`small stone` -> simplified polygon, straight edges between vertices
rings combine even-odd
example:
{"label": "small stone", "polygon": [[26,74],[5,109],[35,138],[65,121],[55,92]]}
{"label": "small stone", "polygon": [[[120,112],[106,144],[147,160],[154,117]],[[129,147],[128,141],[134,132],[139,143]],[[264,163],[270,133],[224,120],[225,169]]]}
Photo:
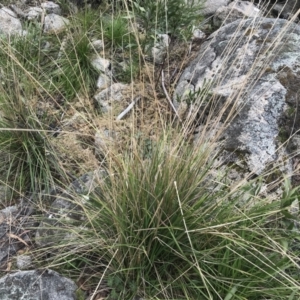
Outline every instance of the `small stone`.
{"label": "small stone", "polygon": [[124,95],[127,90],[128,90],[128,86],[120,83],[116,83],[111,85],[111,86],[95,95],[94,98],[98,103],[100,107],[102,112],[105,113],[110,112],[112,109],[112,104],[115,102],[119,102],[125,98]]}
{"label": "small stone", "polygon": [[196,28],[196,29],[193,30],[193,33],[192,40],[202,40],[206,38],[206,34],[202,31],[201,30]]}
{"label": "small stone", "polygon": [[43,11],[40,7],[30,7],[25,14],[26,14],[26,18],[29,20],[40,20],[40,19],[42,15]]}
{"label": "small stone", "polygon": [[97,51],[97,52],[105,50],[104,49],[104,44],[103,40],[95,40],[91,42],[91,48]]}
{"label": "small stone", "polygon": [[1,214],[2,213],[8,218],[12,216],[12,215],[16,215],[18,211],[18,208],[15,204],[14,206],[9,206],[1,210]]}
{"label": "small stone", "polygon": [[69,23],[69,20],[61,16],[54,14],[50,14],[46,16],[44,22],[44,32],[50,34],[56,34],[64,30]]}
{"label": "small stone", "polygon": [[231,0],[206,0],[204,4],[202,11],[201,9],[201,14],[205,16],[213,15],[219,8],[227,5],[230,1]]}
{"label": "small stone", "polygon": [[61,15],[61,9],[59,5],[51,1],[47,1],[43,3],[41,3],[41,8],[48,14],[52,14]]}
{"label": "small stone", "polygon": [[166,34],[158,34],[157,36],[157,40],[153,48],[152,49],[152,54],[154,62],[159,64],[162,63],[165,58],[166,53],[169,46],[170,41],[170,37]]}
{"label": "small stone", "polygon": [[28,269],[33,267],[32,263],[32,259],[30,255],[18,255],[16,259],[16,263],[19,270],[23,270]]}
{"label": "small stone", "polygon": [[96,85],[97,88],[102,90],[109,87],[110,83],[111,83],[111,79],[107,76],[105,74],[101,74],[98,79]]}
{"label": "small stone", "polygon": [[101,72],[105,73],[109,73],[109,72],[111,68],[111,64],[109,60],[103,58],[98,55],[97,55],[92,58],[91,62],[94,68],[101,73]]}

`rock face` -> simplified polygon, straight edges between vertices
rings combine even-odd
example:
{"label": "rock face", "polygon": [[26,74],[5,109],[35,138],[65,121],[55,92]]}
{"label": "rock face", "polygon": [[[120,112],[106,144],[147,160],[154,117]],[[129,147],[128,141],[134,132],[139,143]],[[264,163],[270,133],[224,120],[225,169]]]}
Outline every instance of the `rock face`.
{"label": "rock face", "polygon": [[63,277],[51,270],[35,270],[33,271],[21,271],[14,274],[10,274],[5,276],[0,279],[0,299],[3,300],[46,300],[44,299],[53,300],[76,300],[76,294],[75,294],[77,287],[71,280]]}
{"label": "rock face", "polygon": [[[297,115],[297,92],[296,83],[300,81],[300,26],[291,23],[287,28],[287,21],[283,20],[265,19],[238,20],[223,27],[214,33],[209,41],[203,44],[198,56],[183,73],[179,81],[174,98],[174,103],[178,109],[189,106],[187,102],[191,103],[190,95],[196,95],[209,84],[209,88],[215,105],[221,109],[227,106],[234,112],[235,116],[223,135],[223,150],[229,152],[235,157],[235,161],[242,159],[246,170],[259,175],[271,163],[277,164],[284,158],[277,152],[283,128],[288,129],[292,119]],[[203,98],[200,105],[200,99],[195,96],[192,105],[195,110],[203,109]],[[227,115],[225,110],[220,123],[225,122]],[[293,109],[293,114],[288,116],[289,106]]]}

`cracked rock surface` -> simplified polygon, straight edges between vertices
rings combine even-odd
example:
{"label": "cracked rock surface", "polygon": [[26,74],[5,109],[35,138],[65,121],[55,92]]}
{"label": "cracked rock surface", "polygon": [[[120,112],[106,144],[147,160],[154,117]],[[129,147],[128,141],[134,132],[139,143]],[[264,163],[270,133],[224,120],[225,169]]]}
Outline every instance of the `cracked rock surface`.
{"label": "cracked rock surface", "polygon": [[31,271],[20,271],[13,274],[6,275],[0,279],[0,300],[46,300],[75,300],[76,296],[75,292],[77,288],[76,284],[72,281],[51,270],[35,270]]}
{"label": "cracked rock surface", "polygon": [[[236,107],[236,116],[231,122],[223,137],[224,150],[241,154],[247,165],[248,170],[259,175],[270,163],[277,162],[279,158],[277,153],[278,143],[283,124],[282,120],[286,115],[286,111],[289,105],[296,109],[296,102],[297,93],[293,92],[293,87],[290,78],[295,82],[300,82],[300,25],[290,24],[287,31],[283,37],[284,28],[287,24],[287,20],[269,19],[265,18],[256,21],[252,19],[246,20],[238,20],[223,27],[213,33],[208,41],[203,44],[197,57],[182,74],[175,92],[174,103],[178,110],[182,111],[188,107],[187,98],[201,90],[209,83],[211,91],[219,106],[227,105]],[[195,99],[194,109],[199,109],[201,105]],[[288,122],[289,118],[284,123]]]}

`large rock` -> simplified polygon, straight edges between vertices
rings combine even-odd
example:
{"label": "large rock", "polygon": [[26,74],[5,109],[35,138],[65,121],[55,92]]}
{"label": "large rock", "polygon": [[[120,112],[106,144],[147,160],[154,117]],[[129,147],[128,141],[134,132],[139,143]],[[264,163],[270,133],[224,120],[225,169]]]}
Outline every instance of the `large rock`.
{"label": "large rock", "polygon": [[44,299],[53,300],[75,300],[77,287],[75,283],[69,279],[63,277],[54,271],[45,269],[45,270],[24,271],[20,271],[16,273],[7,275],[1,278],[0,279],[0,299],[3,300],[46,300]]}
{"label": "large rock", "polygon": [[[188,110],[190,116],[198,112],[204,119],[205,109],[208,114],[214,105],[215,118],[211,115],[210,119],[215,128],[210,128],[211,133],[217,127],[222,128],[229,127],[223,132],[221,149],[230,159],[230,163],[235,163],[242,172],[251,172],[255,174],[260,174],[270,166],[282,165],[281,171],[289,172],[292,163],[286,159],[287,153],[281,142],[286,141],[289,136],[300,128],[298,101],[300,74],[300,27],[295,24],[288,24],[286,20],[266,19],[251,19],[247,20],[239,20],[222,27],[211,36],[210,40],[204,43],[197,58],[184,71],[178,83],[173,101],[179,111]],[[207,88],[206,97],[200,97],[201,92]],[[229,111],[235,115],[228,124],[230,117]],[[218,109],[221,115],[218,120]]]}
{"label": "large rock", "polygon": [[0,9],[0,36],[1,34],[8,35],[13,35],[17,34],[20,35],[23,33],[22,30],[22,26],[21,22],[13,11],[6,7],[4,7]]}

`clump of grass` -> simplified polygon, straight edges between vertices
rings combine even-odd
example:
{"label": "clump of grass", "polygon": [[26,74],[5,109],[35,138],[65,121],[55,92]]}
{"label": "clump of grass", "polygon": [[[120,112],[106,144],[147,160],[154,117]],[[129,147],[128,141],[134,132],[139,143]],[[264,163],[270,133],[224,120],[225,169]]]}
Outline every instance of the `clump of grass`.
{"label": "clump of grass", "polygon": [[149,1],[137,0],[132,2],[132,10],[137,22],[139,22],[145,32],[146,37],[145,42],[147,41],[158,33],[166,33],[175,38],[180,38],[189,39],[191,34],[193,25],[199,23],[202,18],[200,12],[203,5],[200,0],[196,5],[193,1],[187,2],[183,0],[174,0],[162,1],[160,0],[155,2]]}
{"label": "clump of grass", "polygon": [[33,26],[28,27],[28,34],[25,36],[20,36],[10,37],[9,40],[3,37],[0,41],[1,45],[0,56],[1,83],[0,88],[0,152],[2,164],[0,173],[1,181],[5,183],[18,193],[29,193],[42,190],[49,191],[50,187],[54,185],[55,177],[59,178],[62,174],[56,155],[53,150],[50,140],[50,136],[47,132],[49,128],[47,123],[50,119],[45,112],[41,113],[36,105],[40,96],[40,90],[44,77],[43,68],[47,68],[48,64],[51,60],[42,50],[44,38],[39,39],[39,30]]}
{"label": "clump of grass", "polygon": [[[208,157],[208,148],[203,147],[196,151],[182,140],[177,140],[175,146],[168,137],[152,146],[151,155],[143,158],[144,149],[138,149],[130,154],[113,157],[114,163],[108,170],[108,177],[99,183],[98,192],[88,196],[88,200],[82,207],[87,221],[82,229],[73,229],[77,233],[71,253],[55,258],[59,261],[73,261],[75,257],[88,268],[93,268],[94,277],[101,278],[97,285],[105,286],[109,291],[109,299],[132,299],[137,296],[148,299],[285,299],[297,299],[300,295],[300,290],[297,283],[298,278],[296,258],[284,247],[292,241],[292,234],[283,224],[284,214],[289,204],[295,197],[295,193],[286,195],[283,202],[268,203],[267,199],[258,199],[256,194],[251,196],[246,203],[241,200],[245,192],[242,187],[232,194],[227,186],[210,180],[210,161]],[[69,239],[65,244],[73,244]]]}
{"label": "clump of grass", "polygon": [[[44,36],[41,29],[33,23],[25,27],[26,31],[26,35],[18,35],[7,37],[2,36],[0,40],[1,49],[0,52],[0,59],[1,57],[0,65],[2,73],[2,81],[9,85],[14,85],[15,77],[20,78],[21,88],[34,86],[32,80],[33,76],[37,82],[42,83],[46,80],[44,75],[49,72],[55,51],[58,51],[59,45],[53,43],[53,38],[49,36]],[[6,72],[11,67],[13,67],[13,72]],[[47,46],[47,43],[51,44],[51,52]]]}
{"label": "clump of grass", "polygon": [[33,100],[25,97],[30,95],[25,93],[19,89],[24,83],[15,78],[15,89],[11,87],[7,89],[0,85],[0,108],[1,112],[0,121],[0,154],[2,163],[0,173],[1,181],[6,183],[9,186],[18,194],[27,194],[35,193],[43,190],[46,195],[54,185],[55,181],[61,179],[62,173],[58,160],[50,141],[51,134],[47,133],[49,129],[45,121],[48,116],[38,116],[33,106],[27,103]]}
{"label": "clump of grass", "polygon": [[72,24],[71,27],[75,27],[79,32],[79,30],[85,33],[89,36],[96,36],[101,37],[102,35],[102,22],[103,14],[102,10],[98,9],[92,9],[88,7],[86,7],[83,9],[78,11],[76,14],[72,14],[71,17]]}
{"label": "clump of grass", "polygon": [[58,93],[67,101],[73,100],[75,96],[81,94],[89,97],[90,93],[96,89],[96,80],[99,75],[99,71],[96,70],[92,64],[91,57],[93,53],[90,44],[90,40],[86,32],[80,30],[80,28],[74,28],[75,32],[71,33],[71,32],[60,41],[58,43],[62,45],[59,53],[57,59],[53,62],[56,68],[53,68],[50,74],[50,86],[46,88],[51,94]]}
{"label": "clump of grass", "polygon": [[127,19],[123,16],[122,15],[119,15],[115,16],[108,16],[103,19],[103,23],[104,37],[110,47],[116,48],[120,47],[124,50],[129,47],[132,46],[129,42],[133,43],[133,37],[130,32],[129,30],[128,23]]}

